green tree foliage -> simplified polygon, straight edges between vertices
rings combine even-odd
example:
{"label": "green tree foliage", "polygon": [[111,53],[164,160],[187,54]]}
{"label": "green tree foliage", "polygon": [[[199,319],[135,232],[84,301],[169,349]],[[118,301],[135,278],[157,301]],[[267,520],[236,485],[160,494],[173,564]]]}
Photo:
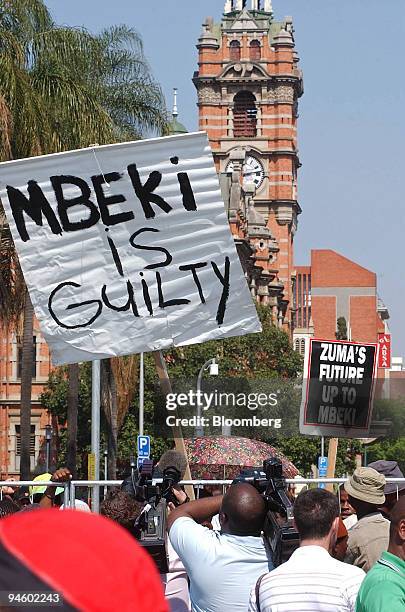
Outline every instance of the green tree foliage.
{"label": "green tree foliage", "polygon": [[[40,397],[40,401],[51,414],[57,416],[61,427],[59,434],[58,465],[65,465],[67,461],[67,433],[66,429],[68,412],[68,392],[69,388],[68,371],[68,366],[61,366],[51,372],[46,386]],[[77,464],[77,471],[79,476],[87,478],[87,454],[90,450],[91,412],[91,363],[87,363],[79,365],[78,421],[77,446],[78,447]]]}
{"label": "green tree foliage", "polygon": [[404,425],[405,398],[401,397],[396,399],[377,400],[374,405],[373,420],[382,421],[386,423],[386,431],[384,437],[368,445],[367,446],[367,463],[381,459],[397,461],[400,466],[403,473],[405,473],[405,448]]}
{"label": "green tree foliage", "polygon": [[[61,425],[59,436],[58,461],[59,465],[65,464],[67,452],[66,426],[68,403],[68,366],[61,366],[51,372],[46,386],[40,397],[40,401],[51,414],[57,416]],[[87,478],[87,455],[90,451],[91,435],[91,363],[84,363],[79,365],[78,431],[78,473],[80,477]],[[121,474],[129,464],[131,455],[136,455],[136,439],[138,432],[138,420],[137,403],[134,402],[124,420],[118,439],[118,464]],[[156,376],[151,362],[146,365],[145,411],[146,415],[145,423],[146,433],[153,432],[153,401],[155,392]],[[172,446],[170,442],[155,436],[152,439],[152,456],[157,460],[164,451]],[[101,449],[106,448],[108,430],[106,421],[102,413],[101,418]]]}
{"label": "green tree foliage", "polygon": [[337,331],[335,335],[337,340],[348,340],[347,323],[345,317],[339,317],[337,320]]}
{"label": "green tree foliage", "polygon": [[392,399],[376,400],[374,404],[373,415],[373,420],[381,421],[385,421],[387,425],[387,430],[385,433],[385,437],[395,438],[402,435],[404,431],[404,422],[405,398]]}
{"label": "green tree foliage", "polygon": [[0,159],[17,158],[84,147],[94,143],[102,144],[138,138],[147,130],[162,132],[168,123],[161,89],[153,79],[143,53],[142,41],[135,31],[125,26],[112,27],[95,36],[80,28],[61,27],[56,25],[42,0],[13,0],[2,3],[0,9],[0,122],[3,128],[0,144]]}
{"label": "green tree foliage", "polygon": [[395,439],[386,439],[374,442],[367,446],[367,463],[383,459],[386,460],[390,460],[398,462],[400,468],[403,474],[405,474],[405,437],[399,437]]}
{"label": "green tree foliage", "polygon": [[[255,379],[266,378],[296,380],[302,368],[302,357],[293,350],[286,333],[272,325],[269,309],[262,307],[257,307],[263,328],[263,333],[224,339],[167,351],[165,355],[170,378],[174,382],[179,379],[185,379],[195,388],[195,381],[201,366],[211,357],[218,357],[221,375],[236,378],[243,377],[249,379],[254,388]],[[163,399],[160,391],[152,354],[145,354],[145,391],[144,398],[145,420],[145,433],[152,434],[152,450],[154,459],[158,459],[162,452],[173,445],[171,440],[163,438],[156,426],[156,406],[163,407]],[[66,368],[58,368],[51,375],[46,389],[40,399],[48,410],[59,416],[63,423],[66,418],[67,396]],[[118,466],[122,469],[129,461],[130,455],[136,454],[136,436],[138,432],[138,392],[122,425],[118,438]],[[79,435],[78,448],[83,450],[90,443],[89,432],[89,424],[91,408],[91,377],[89,364],[80,365],[79,412]]]}
{"label": "green tree foliage", "polygon": [[[295,465],[300,470],[300,474],[305,477],[312,477],[311,467],[318,465],[318,458],[321,454],[321,438],[311,436],[295,435],[288,437],[280,437],[273,441],[277,448],[283,452]],[[340,438],[338,445],[335,472],[335,477],[345,477],[354,471],[356,464],[356,455],[362,453],[363,449],[360,441],[356,440]],[[325,438],[325,453],[326,457],[328,453],[328,448],[329,438]]]}
{"label": "green tree foliage", "polygon": [[166,353],[169,375],[174,378],[182,376],[196,377],[203,363],[212,357],[217,357],[220,365],[221,374],[234,377],[244,377],[252,379],[269,378],[295,378],[302,372],[302,358],[298,352],[294,351],[287,334],[272,324],[270,307],[258,306],[257,311],[262,324],[262,333],[233,337],[218,341],[211,341],[179,349],[173,349]]}

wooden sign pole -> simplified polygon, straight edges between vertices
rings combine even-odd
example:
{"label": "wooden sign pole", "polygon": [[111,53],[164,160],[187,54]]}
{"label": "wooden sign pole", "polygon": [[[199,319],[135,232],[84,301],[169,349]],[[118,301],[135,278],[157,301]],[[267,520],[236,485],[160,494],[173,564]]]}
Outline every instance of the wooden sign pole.
{"label": "wooden sign pole", "polygon": [[[154,351],[153,354],[156,369],[159,379],[162,392],[165,396],[172,392],[171,385],[162,351]],[[185,473],[185,480],[191,480],[191,474],[187,456],[187,454],[182,431],[180,426],[173,426],[172,428],[175,445],[176,450],[184,455],[187,461],[187,465]],[[190,500],[194,500],[195,498],[193,485],[185,485],[185,490]],[[177,416],[177,411],[174,411],[174,415]]]}
{"label": "wooden sign pole", "polygon": [[[327,478],[334,478],[335,476],[336,458],[337,454],[338,442],[338,438],[332,438],[329,440],[328,453],[328,459]],[[331,484],[326,484],[326,489],[333,492],[333,483],[329,483]]]}

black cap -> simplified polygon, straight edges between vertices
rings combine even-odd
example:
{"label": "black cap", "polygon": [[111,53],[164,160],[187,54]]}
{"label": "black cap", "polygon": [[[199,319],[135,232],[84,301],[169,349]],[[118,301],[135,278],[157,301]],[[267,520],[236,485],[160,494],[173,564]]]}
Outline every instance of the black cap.
{"label": "black cap", "polygon": [[[369,463],[367,467],[371,467],[381,474],[383,474],[387,478],[404,478],[404,476],[398,465],[399,464],[395,461],[379,460],[374,462]],[[397,483],[387,482],[384,489],[384,494],[386,495],[394,493],[405,489],[405,482]]]}

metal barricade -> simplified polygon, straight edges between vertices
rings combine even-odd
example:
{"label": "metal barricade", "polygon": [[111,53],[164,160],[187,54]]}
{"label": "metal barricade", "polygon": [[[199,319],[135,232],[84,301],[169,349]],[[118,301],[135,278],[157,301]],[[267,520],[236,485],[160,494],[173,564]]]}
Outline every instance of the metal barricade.
{"label": "metal barricade", "polygon": [[70,482],[37,481],[33,480],[22,481],[18,480],[9,481],[0,481],[0,501],[3,497],[3,487],[8,486],[8,487],[17,488],[21,486],[49,487],[59,487],[64,489],[64,507],[70,507]]}
{"label": "metal barricade", "polygon": [[[95,487],[104,487],[104,497],[108,487],[118,487],[122,485],[123,480],[72,480],[68,482],[54,482],[50,481],[44,482],[40,482],[32,480],[28,481],[4,481],[0,481],[0,500],[3,496],[2,487],[7,486],[13,487],[26,486],[64,487],[64,508],[74,508],[77,488],[82,487],[90,488]],[[338,485],[338,489],[348,478],[313,478],[307,479],[303,478],[285,479],[286,485],[303,485],[308,488],[313,485],[321,484],[331,484]],[[194,480],[185,480],[180,482],[181,485],[191,485],[196,487],[196,497],[198,498],[202,487],[206,485],[211,486],[222,486],[224,492],[226,487],[232,484],[233,480],[218,480],[196,479]],[[398,484],[405,483],[405,478],[386,478],[386,482]],[[162,478],[152,480],[157,484],[162,483]],[[399,489],[397,485],[397,497],[399,497]]]}

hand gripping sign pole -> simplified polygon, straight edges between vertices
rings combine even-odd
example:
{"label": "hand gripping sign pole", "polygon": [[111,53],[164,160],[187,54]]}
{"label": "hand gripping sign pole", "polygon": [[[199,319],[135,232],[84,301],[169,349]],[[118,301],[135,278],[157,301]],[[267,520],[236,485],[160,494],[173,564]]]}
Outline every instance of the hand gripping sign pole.
{"label": "hand gripping sign pole", "polygon": [[[155,351],[153,354],[156,369],[159,379],[162,392],[165,396],[172,392],[171,385],[162,351]],[[181,427],[177,426],[173,426],[172,429],[176,450],[184,455],[187,461],[187,465],[184,478],[186,480],[191,480],[191,474],[182,432]],[[195,500],[193,485],[185,485],[186,492],[190,500]]]}

